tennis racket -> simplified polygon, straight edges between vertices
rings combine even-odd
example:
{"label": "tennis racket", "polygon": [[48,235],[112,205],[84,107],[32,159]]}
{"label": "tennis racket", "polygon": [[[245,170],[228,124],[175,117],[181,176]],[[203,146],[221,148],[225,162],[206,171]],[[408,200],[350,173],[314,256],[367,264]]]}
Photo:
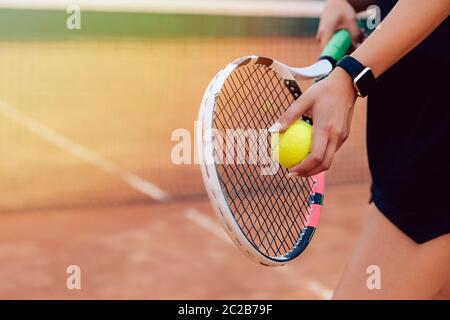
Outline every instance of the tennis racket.
{"label": "tennis racket", "polygon": [[284,265],[302,253],[309,243],[318,225],[324,194],[324,173],[312,177],[293,179],[289,178],[287,169],[282,168],[271,158],[270,137],[267,130],[302,93],[296,81],[310,79],[320,80],[331,72],[337,61],[345,55],[351,44],[350,36],[347,30],[340,30],[335,33],[321,54],[319,60],[312,65],[304,68],[293,68],[270,58],[255,56],[242,57],[230,63],[214,77],[204,93],[199,113],[196,136],[202,175],[210,200],[226,232],[239,249],[255,262],[268,266]]}

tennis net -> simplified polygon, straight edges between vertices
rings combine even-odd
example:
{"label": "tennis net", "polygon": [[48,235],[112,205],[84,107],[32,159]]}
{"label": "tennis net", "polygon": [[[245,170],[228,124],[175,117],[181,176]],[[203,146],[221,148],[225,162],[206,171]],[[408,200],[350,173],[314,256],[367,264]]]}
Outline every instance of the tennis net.
{"label": "tennis net", "polygon": [[[173,164],[170,153],[178,142],[173,134],[176,129],[184,129],[192,136],[201,97],[206,86],[218,70],[237,57],[252,54],[272,57],[293,66],[310,65],[320,53],[314,37],[321,6],[320,1],[170,1],[57,1],[36,1],[0,2],[0,212],[55,208],[116,205],[197,199],[205,196],[198,165],[192,164]],[[368,173],[365,155],[365,110],[363,101],[358,101],[350,138],[338,155],[328,177],[328,185],[368,181]],[[76,22],[78,8],[80,24],[75,29],[67,26]]]}

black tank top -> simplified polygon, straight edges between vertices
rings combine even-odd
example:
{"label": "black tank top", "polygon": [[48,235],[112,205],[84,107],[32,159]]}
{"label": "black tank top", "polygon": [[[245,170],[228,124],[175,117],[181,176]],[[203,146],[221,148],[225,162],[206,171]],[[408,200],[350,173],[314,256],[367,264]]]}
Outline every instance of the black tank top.
{"label": "black tank top", "polygon": [[[449,211],[446,199],[450,190],[450,107],[448,101],[450,89],[450,22],[448,18],[424,40],[424,41],[378,78],[377,87],[368,97],[367,144],[370,168],[374,185],[387,199],[400,208],[417,211],[434,209],[437,215]],[[377,2],[381,9],[383,19],[398,1],[392,0],[381,0]]]}

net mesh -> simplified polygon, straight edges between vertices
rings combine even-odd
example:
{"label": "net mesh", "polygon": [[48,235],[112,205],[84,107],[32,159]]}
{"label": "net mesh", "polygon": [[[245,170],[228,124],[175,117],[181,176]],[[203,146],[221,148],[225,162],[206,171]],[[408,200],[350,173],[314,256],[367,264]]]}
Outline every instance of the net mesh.
{"label": "net mesh", "polygon": [[[199,104],[206,86],[219,69],[236,58],[251,54],[270,57],[293,66],[304,66],[314,62],[320,51],[313,37],[318,19],[307,17],[255,17],[172,13],[126,12],[83,12],[81,30],[66,30],[66,11],[0,9],[0,24],[7,23],[0,31],[0,189],[0,211],[5,212],[46,208],[60,208],[138,203],[152,203],[158,200],[158,191],[162,191],[174,201],[204,198],[205,192],[197,164],[174,163],[173,158],[182,136],[193,135]],[[328,184],[367,181],[368,175],[365,153],[364,125],[365,111],[362,101],[356,107],[351,137],[339,152],[328,175]],[[192,142],[183,154],[185,161],[194,162],[194,150]]]}

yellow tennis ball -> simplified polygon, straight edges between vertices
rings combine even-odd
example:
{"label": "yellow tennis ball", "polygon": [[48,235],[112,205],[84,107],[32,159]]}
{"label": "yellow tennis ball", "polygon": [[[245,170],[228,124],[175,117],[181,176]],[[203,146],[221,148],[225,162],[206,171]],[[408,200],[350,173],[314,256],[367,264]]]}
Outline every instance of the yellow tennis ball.
{"label": "yellow tennis ball", "polygon": [[309,154],[310,150],[312,134],[312,126],[303,120],[298,120],[290,126],[287,130],[282,133],[276,133],[272,135],[271,144],[274,158],[285,168],[289,168],[301,162]]}

